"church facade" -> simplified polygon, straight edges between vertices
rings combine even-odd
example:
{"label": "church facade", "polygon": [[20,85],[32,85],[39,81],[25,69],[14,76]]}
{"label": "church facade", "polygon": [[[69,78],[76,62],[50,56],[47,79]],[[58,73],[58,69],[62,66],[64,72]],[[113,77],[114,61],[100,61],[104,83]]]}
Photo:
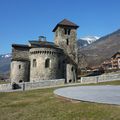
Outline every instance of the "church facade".
{"label": "church facade", "polygon": [[12,44],[12,51],[11,70],[11,82],[19,83],[20,82],[35,82],[41,80],[45,80],[62,79],[64,78],[65,79],[65,83],[72,82],[76,82],[77,78],[77,48],[76,44],[77,38],[77,28],[80,26],[78,26],[74,23],[66,19],[63,20],[57,24],[53,30],[54,34],[54,42],[48,42],[44,36],[41,36],[37,39],[39,40],[33,40],[29,41],[28,45],[16,44]]}

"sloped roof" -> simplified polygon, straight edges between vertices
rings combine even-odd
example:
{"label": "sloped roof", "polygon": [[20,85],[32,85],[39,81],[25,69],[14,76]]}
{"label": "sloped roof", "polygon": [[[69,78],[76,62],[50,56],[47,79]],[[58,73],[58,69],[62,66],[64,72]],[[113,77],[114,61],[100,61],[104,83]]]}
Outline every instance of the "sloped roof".
{"label": "sloped roof", "polygon": [[32,48],[40,47],[49,48],[53,48],[62,50],[63,49],[59,48],[60,47],[56,45],[52,42],[44,41],[29,41],[31,49]]}
{"label": "sloped roof", "polygon": [[111,58],[115,58],[117,54],[118,55],[119,54],[120,56],[120,51],[116,52]]}
{"label": "sloped roof", "polygon": [[54,33],[55,31],[56,30],[58,26],[68,26],[76,28],[80,27],[79,26],[72,22],[66,19],[63,19],[62,21],[57,24],[53,30]]}
{"label": "sloped roof", "polygon": [[18,47],[25,48],[29,48],[29,46],[28,45],[20,44],[12,44],[12,47]]}

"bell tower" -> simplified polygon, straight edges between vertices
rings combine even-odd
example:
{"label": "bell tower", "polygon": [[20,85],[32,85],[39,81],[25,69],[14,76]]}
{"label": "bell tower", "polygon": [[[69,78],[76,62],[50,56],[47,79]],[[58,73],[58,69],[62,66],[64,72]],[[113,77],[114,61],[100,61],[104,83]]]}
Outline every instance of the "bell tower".
{"label": "bell tower", "polygon": [[64,50],[64,51],[70,58],[76,62],[77,58],[76,60],[77,56],[77,48],[76,44],[77,40],[77,29],[79,26],[72,22],[66,19],[63,20],[57,24],[53,30],[53,31],[55,34],[54,41],[56,45],[57,45]]}

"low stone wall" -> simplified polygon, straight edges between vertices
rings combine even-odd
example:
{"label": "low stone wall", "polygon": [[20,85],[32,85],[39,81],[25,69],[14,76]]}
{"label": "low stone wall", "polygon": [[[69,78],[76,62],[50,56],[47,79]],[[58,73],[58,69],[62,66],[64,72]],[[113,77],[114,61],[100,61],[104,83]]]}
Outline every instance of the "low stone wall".
{"label": "low stone wall", "polygon": [[11,90],[12,89],[12,85],[9,83],[7,84],[0,84],[0,91],[5,90]]}
{"label": "low stone wall", "polygon": [[110,74],[106,75],[108,74],[104,75],[106,74],[98,76],[85,77],[81,77],[81,78],[80,82],[83,83],[95,83],[102,82],[113,81],[120,80],[120,74]]}
{"label": "low stone wall", "polygon": [[[26,82],[24,88],[25,86],[25,90],[36,89],[46,87],[50,87],[60,85],[64,85],[65,79],[57,79],[55,80],[41,80],[37,82]],[[23,88],[23,83],[22,85],[22,90]]]}
{"label": "low stone wall", "polygon": [[[54,80],[40,80],[36,82],[29,82],[19,83],[17,84],[20,90],[28,90],[41,88],[46,87],[52,87],[62,85],[64,85],[65,81],[65,79],[56,79]],[[0,84],[0,91],[7,91],[12,90],[12,84]]]}

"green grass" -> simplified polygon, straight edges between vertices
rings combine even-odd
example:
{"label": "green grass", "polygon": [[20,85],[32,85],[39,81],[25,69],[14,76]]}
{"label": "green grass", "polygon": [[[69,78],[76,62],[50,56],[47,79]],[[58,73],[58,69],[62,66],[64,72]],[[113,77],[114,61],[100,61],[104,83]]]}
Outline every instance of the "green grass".
{"label": "green grass", "polygon": [[98,84],[102,85],[107,85],[105,84],[112,85],[120,85],[120,80],[118,81],[112,81],[100,83]]}
{"label": "green grass", "polygon": [[[49,88],[51,89],[46,89],[27,91],[23,92],[5,93],[0,93],[0,120],[120,120],[120,106],[112,105],[101,104],[85,102],[77,102],[71,101],[73,102],[60,98],[56,97],[53,93],[54,89],[57,89],[55,88]],[[120,82],[116,81],[112,82],[113,83],[109,82],[103,84],[120,84]]]}
{"label": "green grass", "polygon": [[120,80],[116,81],[118,80],[114,81],[111,81],[98,83],[96,84],[97,83],[93,84],[87,84],[90,85],[120,85]]}

